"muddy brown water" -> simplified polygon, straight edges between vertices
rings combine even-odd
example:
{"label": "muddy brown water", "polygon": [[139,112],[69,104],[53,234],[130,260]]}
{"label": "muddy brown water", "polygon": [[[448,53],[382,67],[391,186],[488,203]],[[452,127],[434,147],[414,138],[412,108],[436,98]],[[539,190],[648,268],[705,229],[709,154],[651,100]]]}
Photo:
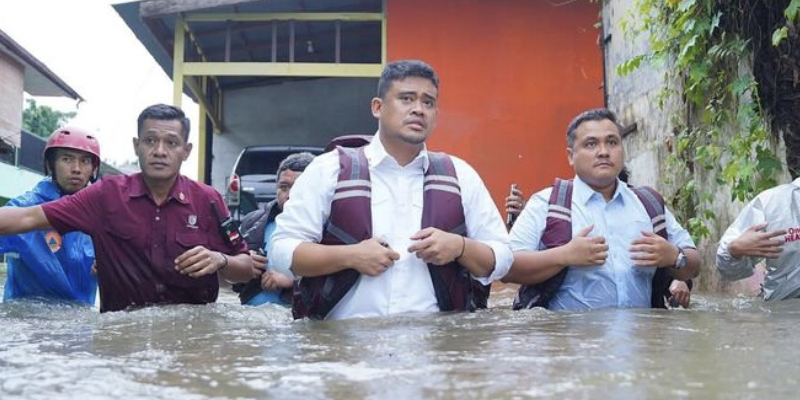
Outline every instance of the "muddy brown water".
{"label": "muddy brown water", "polygon": [[793,300],[770,305],[753,298],[696,295],[693,310],[603,310],[588,312],[510,311],[513,290],[505,289],[493,295],[491,309],[469,314],[406,315],[362,320],[314,322],[292,322],[289,310],[281,307],[242,308],[226,289],[217,304],[202,306],[169,306],[102,314],[92,309],[32,302],[0,303],[0,399],[345,399],[602,399],[796,399],[800,385],[800,340],[796,332],[800,324],[800,302]]}

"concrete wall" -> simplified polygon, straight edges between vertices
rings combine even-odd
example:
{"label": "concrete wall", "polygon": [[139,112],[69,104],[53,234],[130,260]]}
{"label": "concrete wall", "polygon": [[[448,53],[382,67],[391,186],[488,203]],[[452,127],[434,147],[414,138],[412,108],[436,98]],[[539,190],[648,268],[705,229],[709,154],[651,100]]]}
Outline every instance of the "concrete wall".
{"label": "concrete wall", "polygon": [[[658,68],[644,64],[631,74],[621,77],[616,74],[616,69],[619,64],[647,50],[646,37],[627,37],[621,29],[621,22],[632,7],[635,0],[605,0],[603,4],[603,28],[606,35],[611,34],[605,50],[606,72],[606,87],[608,91],[608,107],[618,114],[623,125],[636,124],[638,129],[625,138],[627,164],[632,172],[632,183],[639,185],[645,184],[657,188],[667,200],[668,206],[676,190],[675,180],[680,179],[678,171],[670,171],[665,161],[672,149],[675,137],[673,119],[686,120],[686,110],[678,96],[662,99],[660,95],[665,83],[665,67]],[[733,283],[721,281],[714,267],[714,257],[719,238],[743,207],[740,202],[732,202],[729,187],[716,185],[714,172],[699,171],[694,175],[697,185],[715,193],[712,210],[716,216],[710,227],[710,237],[697,245],[703,259],[699,284],[699,290],[753,293],[758,291],[761,277],[757,275],[751,278]],[[741,73],[750,73],[750,67],[744,59]],[[658,104],[663,101],[663,107]]]}
{"label": "concrete wall", "polygon": [[13,144],[19,146],[19,136],[22,126],[23,97],[24,81],[24,66],[15,61],[6,53],[0,52],[0,137]]}
{"label": "concrete wall", "polygon": [[224,96],[223,109],[226,132],[213,138],[212,186],[223,192],[226,180],[241,149],[248,145],[264,144],[287,145],[310,145],[324,147],[331,138],[345,134],[373,134],[377,129],[377,124],[370,111],[370,103],[377,90],[377,78],[326,78],[296,81],[280,84],[246,88],[226,92]]}
{"label": "concrete wall", "polygon": [[607,107],[615,112],[624,126],[636,125],[638,129],[625,138],[626,164],[632,173],[631,182],[638,185],[646,184],[656,188],[666,195],[673,193],[661,177],[662,163],[668,154],[667,147],[673,136],[673,126],[670,120],[670,113],[679,107],[669,98],[663,110],[659,105],[658,97],[664,85],[664,70],[645,65],[623,78],[616,74],[617,66],[636,55],[644,53],[648,47],[646,37],[626,37],[619,23],[633,4],[633,0],[611,0],[604,3],[602,16],[603,20],[603,34],[608,40],[605,49]]}

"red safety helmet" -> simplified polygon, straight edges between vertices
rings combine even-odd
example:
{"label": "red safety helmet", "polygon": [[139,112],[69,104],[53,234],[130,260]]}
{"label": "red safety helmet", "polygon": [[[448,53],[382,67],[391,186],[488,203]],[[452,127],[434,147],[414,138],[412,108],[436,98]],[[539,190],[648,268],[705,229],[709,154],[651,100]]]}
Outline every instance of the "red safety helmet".
{"label": "red safety helmet", "polygon": [[100,149],[99,144],[95,136],[81,128],[70,126],[57,129],[53,132],[47,142],[44,151],[45,166],[47,171],[47,161],[48,155],[51,149],[60,148],[72,149],[87,152],[94,156],[94,166],[97,167],[100,165]]}

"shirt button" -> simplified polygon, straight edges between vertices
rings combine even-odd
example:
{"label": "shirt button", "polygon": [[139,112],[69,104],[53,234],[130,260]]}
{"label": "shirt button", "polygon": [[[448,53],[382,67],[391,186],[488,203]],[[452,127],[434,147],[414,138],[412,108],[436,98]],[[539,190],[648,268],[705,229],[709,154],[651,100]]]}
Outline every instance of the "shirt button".
{"label": "shirt button", "polygon": [[160,217],[158,216],[156,216],[155,219],[156,221],[160,221]]}

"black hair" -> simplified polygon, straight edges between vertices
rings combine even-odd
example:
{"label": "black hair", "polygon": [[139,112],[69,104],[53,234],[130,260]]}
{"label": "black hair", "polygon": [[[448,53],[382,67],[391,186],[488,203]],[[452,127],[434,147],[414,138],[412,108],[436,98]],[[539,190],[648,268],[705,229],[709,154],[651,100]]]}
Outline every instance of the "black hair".
{"label": "black hair", "polygon": [[291,154],[284,159],[280,163],[277,171],[276,176],[280,176],[281,173],[286,170],[289,170],[297,172],[303,172],[309,164],[313,161],[314,157],[313,153],[307,152],[301,152],[297,153]]}
{"label": "black hair", "polygon": [[627,184],[629,181],[631,173],[627,166],[623,166],[623,167],[619,174],[618,173],[618,178],[623,182]]}
{"label": "black hair", "polygon": [[416,77],[426,79],[432,82],[437,91],[439,87],[439,79],[434,69],[428,64],[419,60],[400,60],[386,64],[379,80],[377,96],[382,99],[388,91],[391,84],[395,81],[403,80],[409,77]]}
{"label": "black hair", "polygon": [[163,120],[167,121],[172,120],[180,120],[182,127],[182,134],[184,141],[188,143],[190,128],[190,122],[181,109],[174,106],[163,104],[155,104],[144,109],[140,114],[137,121],[137,136],[140,136],[143,128],[143,124],[146,119]]}
{"label": "black hair", "polygon": [[606,108],[598,108],[586,111],[576,116],[569,124],[567,130],[567,143],[569,148],[573,148],[575,140],[576,129],[583,123],[589,121],[596,121],[609,120],[615,124],[621,136],[623,128],[619,123],[615,114]]}

